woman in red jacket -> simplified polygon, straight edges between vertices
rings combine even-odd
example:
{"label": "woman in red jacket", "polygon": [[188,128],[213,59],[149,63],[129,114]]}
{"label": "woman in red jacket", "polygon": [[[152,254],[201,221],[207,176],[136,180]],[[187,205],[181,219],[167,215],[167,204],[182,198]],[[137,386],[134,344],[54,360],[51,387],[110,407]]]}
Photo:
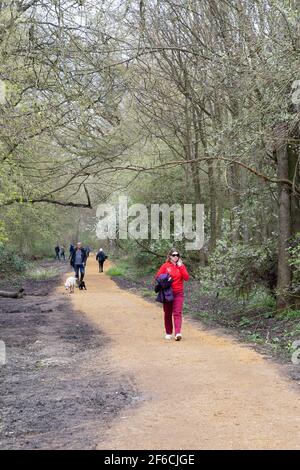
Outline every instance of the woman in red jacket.
{"label": "woman in red jacket", "polygon": [[175,340],[179,342],[182,338],[181,330],[182,320],[182,313],[184,297],[184,288],[183,283],[189,279],[189,275],[180,257],[178,250],[172,249],[169,253],[166,261],[160,268],[156,274],[155,278],[162,274],[169,274],[173,280],[172,286],[174,297],[173,302],[167,302],[163,304],[165,328],[166,332],[165,339],[172,340],[173,324],[173,317],[174,319]]}

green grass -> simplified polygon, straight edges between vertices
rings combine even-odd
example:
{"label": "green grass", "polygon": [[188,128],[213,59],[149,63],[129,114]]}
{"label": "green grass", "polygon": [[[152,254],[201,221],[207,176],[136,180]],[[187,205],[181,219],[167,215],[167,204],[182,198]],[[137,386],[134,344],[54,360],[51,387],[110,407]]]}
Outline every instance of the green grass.
{"label": "green grass", "polygon": [[110,268],[106,271],[106,274],[112,277],[115,276],[123,276],[125,273],[123,269],[119,266],[114,266]]}
{"label": "green grass", "polygon": [[257,333],[253,333],[246,336],[246,337],[248,341],[258,343],[263,343],[264,341],[264,340],[261,336],[261,335]]}
{"label": "green grass", "polygon": [[153,273],[153,270],[151,266],[138,266],[132,262],[132,260],[128,258],[121,258],[123,259],[114,260],[115,265],[105,272],[110,276],[123,276],[134,281],[138,281],[142,277],[146,276]]}
{"label": "green grass", "polygon": [[50,279],[57,276],[59,273],[58,269],[52,268],[41,268],[37,267],[32,270],[28,270],[27,272],[27,276],[31,279],[36,280],[45,280]]}
{"label": "green grass", "polygon": [[147,289],[140,289],[140,291],[144,297],[153,297],[155,295],[154,291],[151,291]]}
{"label": "green grass", "polygon": [[276,316],[277,319],[280,320],[292,320],[300,318],[300,310],[293,310],[289,309],[285,310]]}
{"label": "green grass", "polygon": [[206,311],[198,311],[200,312],[192,313],[192,317],[193,316],[197,318],[208,319],[212,317],[212,314]]}
{"label": "green grass", "polygon": [[245,316],[243,316],[239,322],[238,325],[240,327],[244,327],[251,326],[253,324],[253,320],[249,318],[248,318]]}

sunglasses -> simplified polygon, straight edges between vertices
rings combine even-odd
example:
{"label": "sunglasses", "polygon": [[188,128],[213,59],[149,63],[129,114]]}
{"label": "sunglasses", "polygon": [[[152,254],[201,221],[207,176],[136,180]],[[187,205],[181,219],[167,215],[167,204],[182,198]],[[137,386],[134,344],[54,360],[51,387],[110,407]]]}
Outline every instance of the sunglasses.
{"label": "sunglasses", "polygon": [[174,257],[176,256],[177,258],[179,255],[179,253],[172,253],[171,256]]}

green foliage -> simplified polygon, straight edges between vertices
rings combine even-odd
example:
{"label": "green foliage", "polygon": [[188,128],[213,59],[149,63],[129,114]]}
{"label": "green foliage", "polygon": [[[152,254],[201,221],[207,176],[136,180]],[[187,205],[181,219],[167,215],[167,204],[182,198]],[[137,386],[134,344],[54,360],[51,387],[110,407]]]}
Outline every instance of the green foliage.
{"label": "green foliage", "polygon": [[118,264],[122,263],[123,266],[133,274],[137,274],[141,270],[146,274],[154,271],[161,258],[155,256],[161,252],[159,251],[155,251],[161,249],[161,245],[144,240],[135,241],[131,239],[126,240],[122,240],[120,244],[121,249],[120,250]]}
{"label": "green foliage", "polygon": [[244,316],[243,316],[239,322],[238,326],[239,325],[241,327],[247,327],[253,324],[253,320]]}
{"label": "green foliage", "polygon": [[290,239],[289,243],[289,247],[287,250],[289,254],[289,263],[292,268],[293,272],[293,278],[291,288],[291,292],[296,294],[298,293],[300,294],[299,288],[300,282],[300,234],[299,232],[295,234],[295,236]]}
{"label": "green foliage", "polygon": [[253,333],[247,336],[247,340],[250,342],[259,343],[263,343],[264,341],[264,340],[261,336],[261,335],[257,333]]}
{"label": "green foliage", "polygon": [[209,312],[205,311],[201,311],[197,312],[192,314],[192,315],[199,318],[204,319],[208,319],[212,316],[211,315]]}
{"label": "green foliage", "polygon": [[147,289],[140,289],[141,294],[142,292],[143,297],[152,298],[153,296],[153,292]]}
{"label": "green foliage", "polygon": [[11,249],[7,247],[0,243],[0,272],[2,276],[6,276],[11,273],[17,272],[18,273],[25,271],[27,264],[25,260]]}
{"label": "green foliage", "polygon": [[229,290],[239,296],[248,298],[253,290],[262,284],[271,290],[273,278],[271,276],[274,270],[274,241],[268,241],[261,245],[252,245],[241,243],[230,244],[224,240],[220,240],[215,251],[209,256],[209,266],[199,268],[196,274],[200,281],[204,289],[217,290]]}
{"label": "green foliage", "polygon": [[5,227],[4,221],[2,220],[0,220],[0,244],[4,242],[7,242],[8,239],[7,234]]}
{"label": "green foliage", "polygon": [[249,308],[266,307],[270,309],[275,309],[276,305],[276,301],[275,297],[269,294],[265,288],[258,286],[257,286],[253,292],[250,295],[248,304]]}
{"label": "green foliage", "polygon": [[2,212],[3,222],[5,224],[6,238],[6,244],[13,250],[21,256],[31,258],[32,256],[41,257],[54,257],[54,247],[56,243],[63,244],[67,247],[72,239],[75,228],[72,215],[72,209],[62,209],[58,210],[58,208],[44,204],[39,205],[21,204],[6,207]]}
{"label": "green foliage", "polygon": [[287,309],[285,310],[279,314],[278,314],[276,318],[279,320],[293,320],[299,318],[300,318],[300,310],[295,310]]}
{"label": "green foliage", "polygon": [[123,276],[125,271],[118,266],[114,266],[110,268],[106,271],[106,274],[113,277],[114,276]]}
{"label": "green foliage", "polygon": [[[16,8],[17,2],[4,2],[0,10],[0,75],[6,83],[0,83],[0,203],[1,209],[0,240],[21,256],[52,256],[55,243],[66,244],[78,237],[85,243],[92,244],[93,237],[82,223],[84,217],[79,209],[76,213],[51,203],[82,203],[86,198],[84,188],[88,188],[94,206],[101,201],[109,201],[113,195],[125,190],[134,202],[146,204],[204,202],[206,215],[205,233],[208,243],[219,237],[216,250],[210,248],[209,267],[197,269],[202,291],[222,290],[223,294],[250,298],[250,302],[274,308],[274,300],[269,296],[257,300],[253,293],[260,285],[273,294],[276,283],[276,239],[273,228],[277,226],[278,207],[275,195],[277,169],[276,155],[271,154],[277,140],[276,129],[279,122],[290,130],[297,122],[297,111],[292,106],[291,87],[300,70],[297,43],[299,10],[295,2],[275,2],[274,7],[265,8],[265,1],[242,2],[237,9],[234,2],[215,2],[212,9],[209,1],[147,2],[142,35],[140,29],[139,9],[133,1],[120,2],[117,14],[115,3],[94,2],[93,9],[87,8],[82,19],[81,1],[77,2],[55,2],[50,23],[44,20],[49,16],[49,3],[28,2],[25,8]],[[161,264],[173,244],[183,253],[184,243],[176,243],[171,239],[167,241],[129,241],[122,244],[131,266],[128,270],[132,276],[151,273]],[[290,257],[294,274],[292,291],[297,294],[300,278],[300,252],[298,240],[291,248]],[[50,204],[31,203],[47,198]],[[133,60],[132,51],[138,51],[139,60]],[[158,41],[161,47],[153,52],[153,45]],[[94,212],[89,214],[89,224],[93,223]],[[295,172],[295,187],[299,185]]]}

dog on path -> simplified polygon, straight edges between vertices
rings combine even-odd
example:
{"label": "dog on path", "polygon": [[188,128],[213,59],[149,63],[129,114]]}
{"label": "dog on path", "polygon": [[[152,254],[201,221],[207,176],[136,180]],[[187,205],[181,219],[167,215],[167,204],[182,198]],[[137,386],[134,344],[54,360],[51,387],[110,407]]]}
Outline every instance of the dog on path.
{"label": "dog on path", "polygon": [[69,293],[74,293],[74,291],[77,279],[75,277],[71,276],[66,279],[65,286],[66,290],[69,290]]}
{"label": "dog on path", "polygon": [[79,289],[82,290],[88,290],[86,288],[85,281],[81,280],[83,281],[80,281],[79,285]]}

